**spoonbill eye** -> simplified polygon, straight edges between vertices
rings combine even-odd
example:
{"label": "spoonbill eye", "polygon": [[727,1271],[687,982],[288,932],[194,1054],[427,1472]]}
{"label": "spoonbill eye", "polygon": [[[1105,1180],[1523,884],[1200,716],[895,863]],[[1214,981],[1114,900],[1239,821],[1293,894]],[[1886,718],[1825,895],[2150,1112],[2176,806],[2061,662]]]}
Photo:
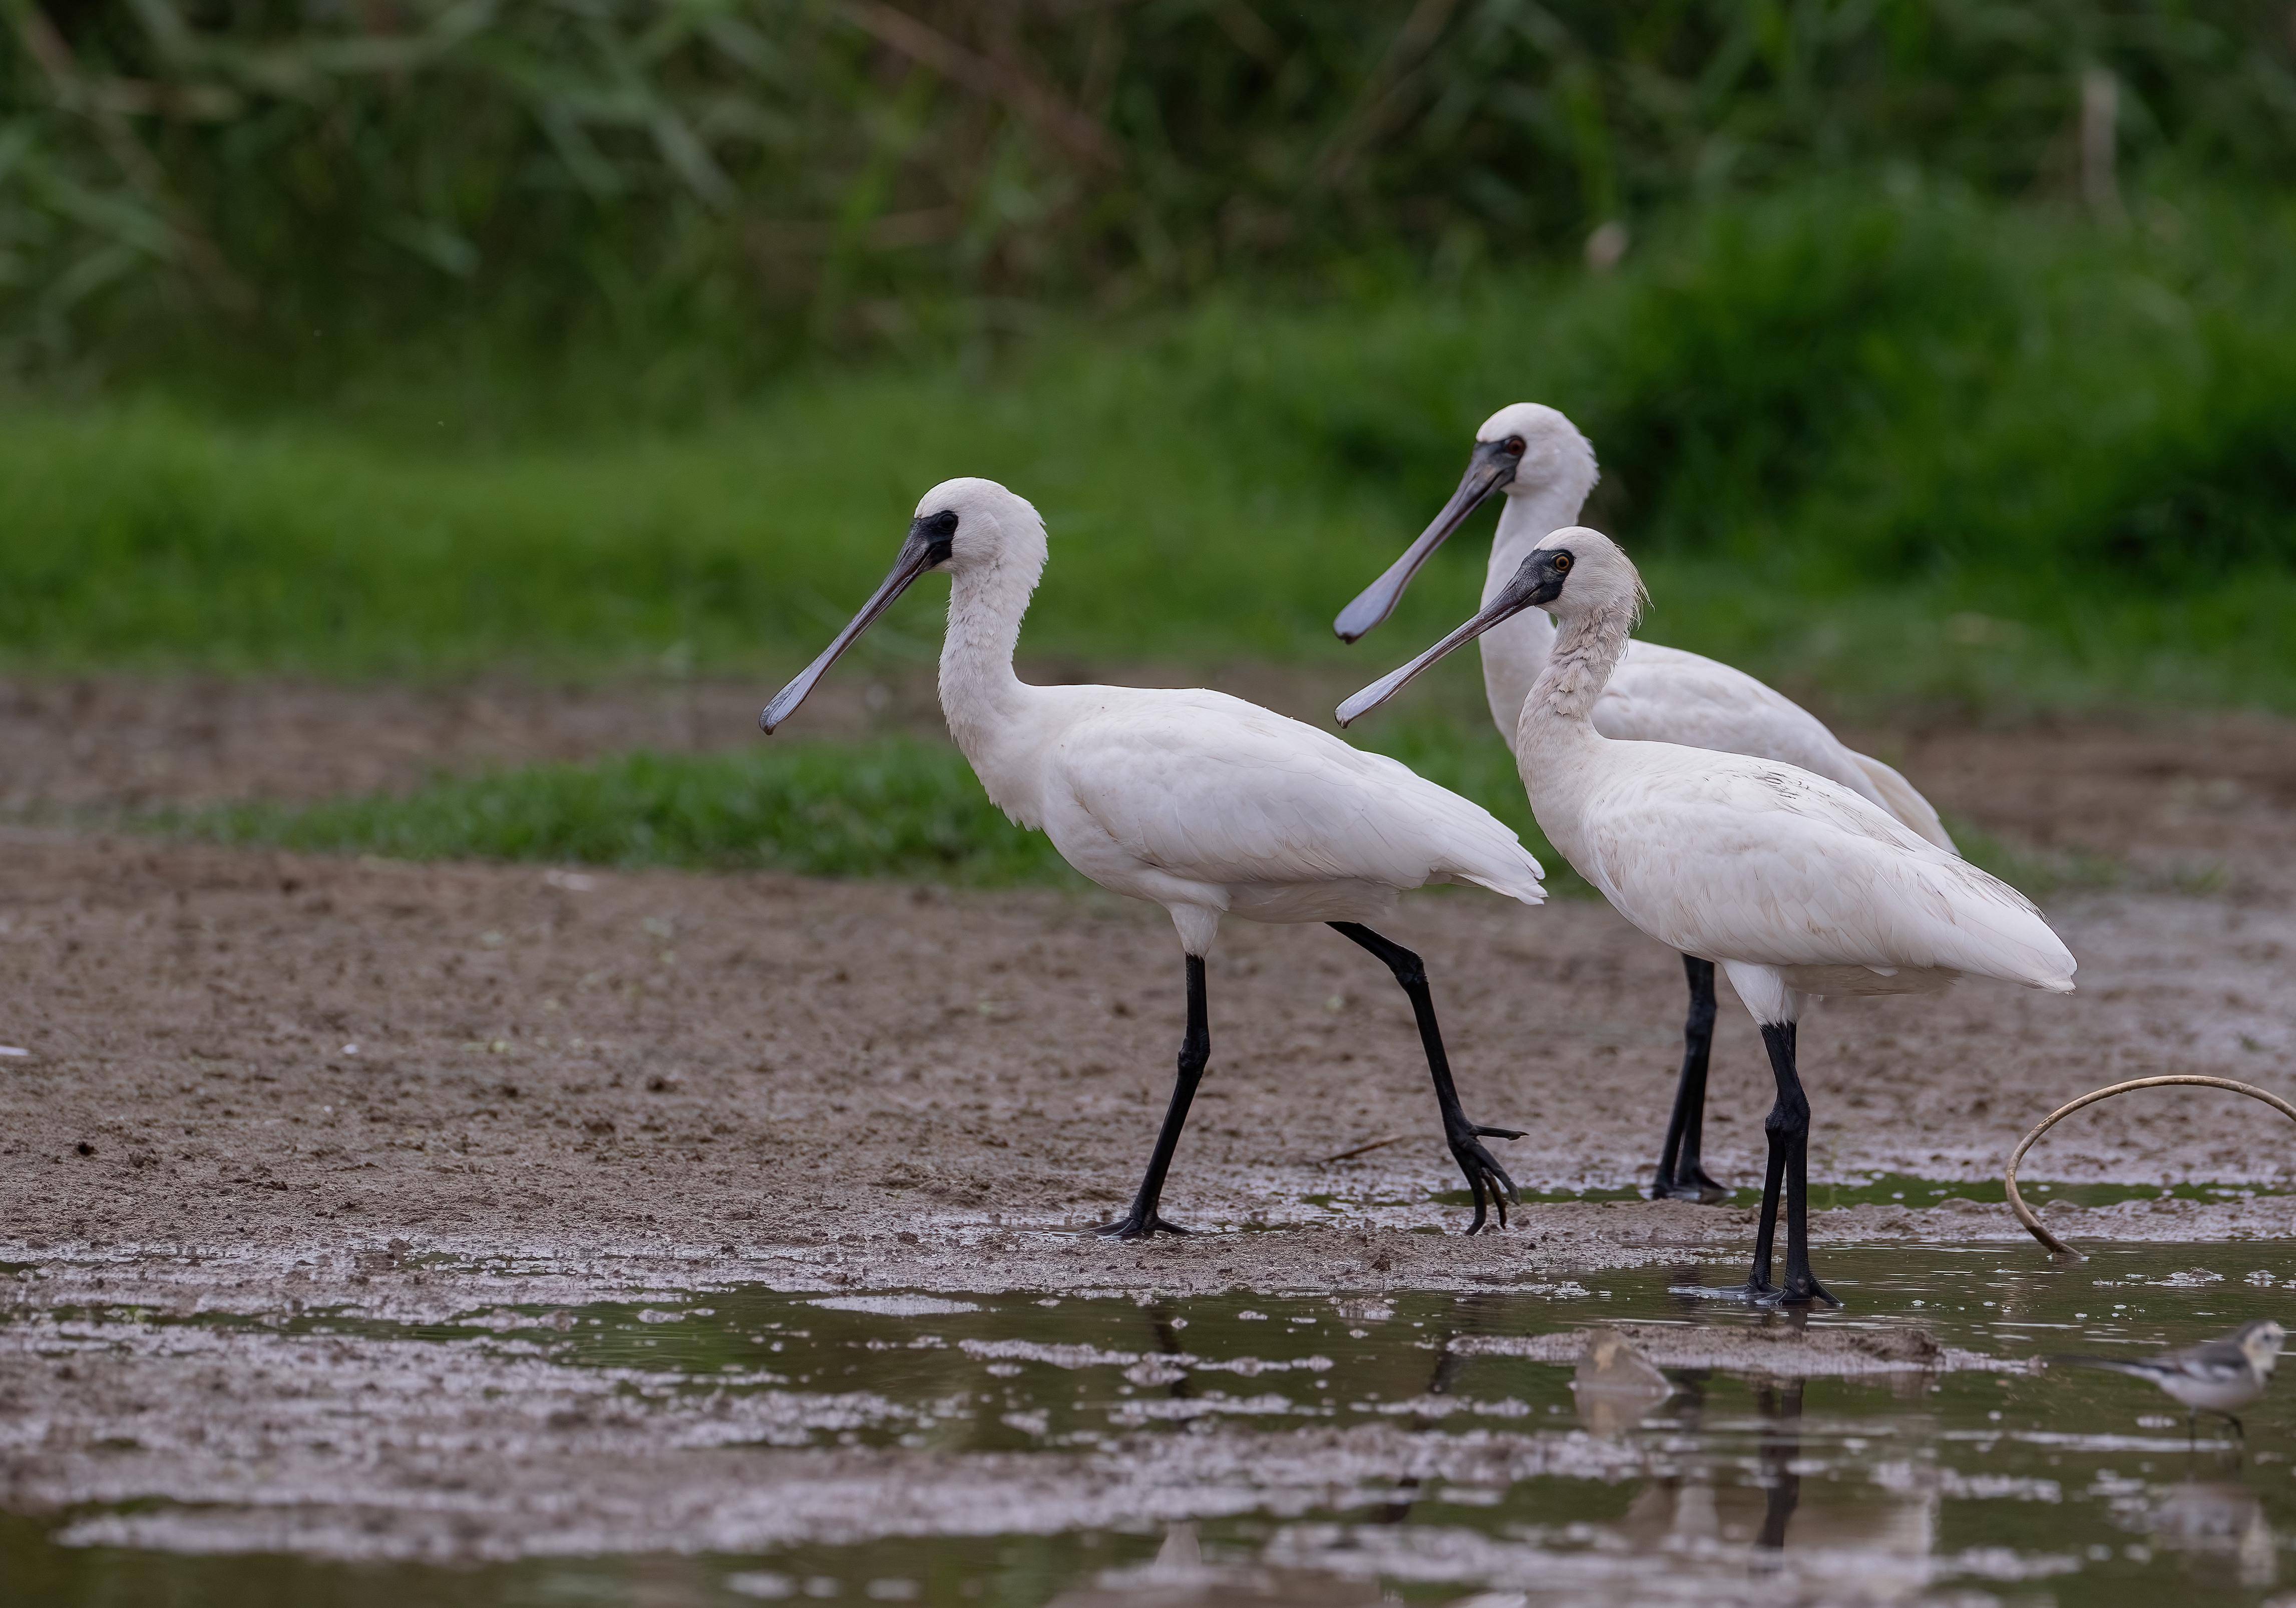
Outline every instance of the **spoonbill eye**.
{"label": "spoonbill eye", "polygon": [[1559,573],[1565,573],[1570,570],[1575,561],[1572,554],[1566,550],[1556,554],[1553,560],[1553,569]]}
{"label": "spoonbill eye", "polygon": [[1520,456],[1525,452],[1527,443],[1519,436],[1511,436],[1504,442],[1504,450],[1511,455]]}

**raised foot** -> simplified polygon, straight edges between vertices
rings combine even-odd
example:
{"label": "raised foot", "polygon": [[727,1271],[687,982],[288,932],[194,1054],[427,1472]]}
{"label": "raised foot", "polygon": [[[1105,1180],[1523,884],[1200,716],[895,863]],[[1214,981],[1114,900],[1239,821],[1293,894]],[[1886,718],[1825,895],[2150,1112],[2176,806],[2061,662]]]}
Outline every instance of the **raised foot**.
{"label": "raised foot", "polygon": [[1484,1137],[1515,1139],[1526,1136],[1522,1131],[1473,1125],[1447,1136],[1450,1151],[1466,1179],[1474,1202],[1474,1215],[1464,1233],[1472,1236],[1487,1227],[1489,1205],[1496,1208],[1499,1227],[1507,1226],[1507,1205],[1520,1197],[1513,1179],[1479,1141]]}
{"label": "raised foot", "polygon": [[1751,1277],[1741,1285],[1718,1289],[1717,1293],[1726,1298],[1742,1300],[1752,1304],[1771,1304],[1778,1299],[1779,1292],[1778,1287]]}
{"label": "raised foot", "polygon": [[1790,1275],[1784,1285],[1775,1292],[1757,1299],[1764,1306],[1800,1307],[1821,1306],[1838,1309],[1845,1304],[1830,1292],[1814,1276],[1805,1273],[1799,1276]]}
{"label": "raised foot", "polygon": [[1154,1211],[1144,1216],[1136,1210],[1118,1221],[1099,1226],[1092,1231],[1099,1237],[1125,1241],[1142,1239],[1159,1234],[1185,1235],[1194,1232],[1189,1228],[1171,1223]]}

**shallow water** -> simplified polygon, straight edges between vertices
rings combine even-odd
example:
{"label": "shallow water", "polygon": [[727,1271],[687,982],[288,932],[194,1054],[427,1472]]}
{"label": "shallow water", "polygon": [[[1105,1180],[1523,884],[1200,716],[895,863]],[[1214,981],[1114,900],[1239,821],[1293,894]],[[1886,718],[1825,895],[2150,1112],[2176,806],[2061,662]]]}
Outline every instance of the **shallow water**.
{"label": "shallow water", "polygon": [[[2037,1354],[2183,1344],[2291,1308],[2296,1243],[2115,1249],[2066,1265],[2024,1246],[1824,1248],[1818,1268],[1849,1308],[1803,1320],[1697,1293],[1733,1276],[1721,1265],[1603,1273],[1482,1293],[1250,1294],[1171,1302],[1070,1296],[797,1295],[755,1288],[591,1309],[499,1305],[442,1324],[398,1324],[360,1311],[256,1313],[13,1309],[11,1339],[59,1370],[119,1369],[122,1427],[81,1424],[77,1478],[108,1497],[34,1517],[0,1487],[0,1600],[61,1604],[735,1604],[764,1600],[1042,1604],[1731,1603],[2258,1603],[2296,1585],[2296,1414],[2272,1396],[2247,1412],[2247,1448],[2122,1375],[2030,1366]],[[1667,1399],[1572,1384],[1583,1330],[1614,1324],[1666,1370]],[[184,1404],[226,1372],[236,1382],[229,1430]],[[11,1460],[39,1446],[21,1413]]]}

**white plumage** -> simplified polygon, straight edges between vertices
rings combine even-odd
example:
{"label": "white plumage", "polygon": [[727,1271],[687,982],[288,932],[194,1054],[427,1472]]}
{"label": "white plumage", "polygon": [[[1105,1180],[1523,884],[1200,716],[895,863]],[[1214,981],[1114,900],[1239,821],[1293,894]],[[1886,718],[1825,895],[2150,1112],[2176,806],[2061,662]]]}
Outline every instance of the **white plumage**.
{"label": "white plumage", "polygon": [[1421,777],[1397,760],[1359,751],[1328,734],[1216,691],[1089,687],[1029,688],[1034,720],[1053,734],[1042,746],[1042,775],[1034,789],[989,782],[996,754],[967,752],[994,797],[1031,796],[1037,811],[1013,810],[1020,824],[1044,829],[1069,864],[1105,888],[1165,906],[1191,955],[1209,952],[1222,914],[1267,923],[1373,922],[1393,910],[1399,892],[1436,882],[1472,882],[1534,905],[1542,899],[1539,868],[1513,832],[1480,808]]}
{"label": "white plumage", "polygon": [[1782,1177],[1789,1190],[1788,1300],[1831,1300],[1808,1271],[1802,1230],[1808,1109],[1796,1073],[1794,1026],[1807,996],[1931,992],[1972,974],[2058,993],[2071,990],[2075,960],[2031,904],[2013,889],[1926,840],[1867,798],[1828,778],[1767,759],[1605,735],[1593,717],[1626,648],[1641,595],[1640,578],[1616,544],[1594,530],[1568,527],[1545,536],[1482,612],[1439,644],[1341,706],[1342,725],[1374,706],[1447,652],[1537,606],[1561,627],[1546,666],[1521,707],[1513,747],[1536,817],[1555,848],[1636,927],[1685,954],[1718,963],[1762,1029],[1780,1090],[1767,1125],[1772,1150],[1751,1291],[1768,1295],[1770,1233]]}
{"label": "white plumage", "polygon": [[[1929,802],[1894,767],[1845,746],[1818,718],[1768,685],[1726,664],[1680,650],[1633,639],[1594,709],[1593,726],[1607,738],[1658,742],[1777,760],[1832,781],[1888,812],[1929,842],[1950,852],[1953,843]],[[1488,607],[1549,531],[1574,524],[1599,475],[1592,447],[1564,414],[1544,405],[1520,403],[1498,410],[1480,428],[1468,470],[1448,504],[1393,566],[1342,611],[1334,628],[1353,642],[1386,618],[1421,565],[1490,496],[1504,494],[1481,597]],[[1674,1112],[1652,1186],[1652,1195],[1718,1200],[1723,1193],[1702,1167],[1702,1115],[1713,1009],[1712,969],[1693,959],[1686,963],[1693,999]],[[1479,644],[1493,721],[1513,749],[1522,703],[1547,663],[1555,636],[1554,623],[1531,610],[1488,630]]]}
{"label": "white plumage", "polygon": [[1033,506],[996,482],[965,478],[939,485],[923,498],[891,575],[826,651],[766,708],[760,724],[769,734],[795,710],[829,666],[922,572],[946,570],[953,583],[939,684],[949,729],[992,800],[1019,825],[1043,830],[1070,865],[1103,887],[1165,907],[1188,959],[1191,1023],[1172,1112],[1133,1214],[1111,1230],[1128,1235],[1169,1227],[1154,1211],[1166,1166],[1208,1050],[1201,964],[1226,915],[1262,923],[1332,923],[1390,964],[1418,1012],[1451,1150],[1468,1178],[1480,1227],[1487,1188],[1503,1203],[1513,1185],[1476,1140],[1507,1131],[1476,1128],[1459,1112],[1417,958],[1367,930],[1406,890],[1443,881],[1479,885],[1529,905],[1541,902],[1540,867],[1513,832],[1480,808],[1423,779],[1396,760],[1361,751],[1332,734],[1214,691],[1033,685],[1019,680],[1013,664],[1020,626],[1047,557],[1045,527]]}

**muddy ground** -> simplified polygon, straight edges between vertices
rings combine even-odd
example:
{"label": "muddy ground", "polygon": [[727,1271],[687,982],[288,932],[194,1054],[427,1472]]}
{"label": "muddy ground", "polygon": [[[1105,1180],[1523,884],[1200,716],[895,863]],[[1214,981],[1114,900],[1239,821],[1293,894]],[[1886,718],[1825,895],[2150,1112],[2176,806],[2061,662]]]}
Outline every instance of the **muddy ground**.
{"label": "muddy ground", "polygon": [[[1613,1472],[1597,1444],[1520,1437],[1423,1446],[1384,1426],[1192,1437],[1186,1456],[1099,1462],[756,1447],[785,1399],[473,1358],[409,1339],[300,1341],[273,1324],[313,1308],[383,1325],[727,1288],[1163,1292],[1483,1290],[1586,1300],[1573,1273],[1655,1264],[1722,1283],[1749,1242],[1749,1210],[1630,1202],[1525,1205],[1505,1233],[1464,1239],[1410,1013],[1387,974],[1330,931],[1231,924],[1210,964],[1214,1060],[1165,1203],[1203,1236],[1118,1246],[1084,1231],[1121,1210],[1156,1130],[1179,1028],[1181,968],[1162,914],[1104,896],[327,858],[175,843],[94,828],[107,812],[164,802],[407,786],[434,768],[715,742],[750,718],[755,687],[411,692],[99,683],[0,688],[0,1510],[80,1517],[71,1544],[460,1560],[549,1552],[758,1547],[789,1539],[1004,1526],[1051,1480],[1076,1528],[1201,1511],[1204,1468],[1300,1468],[1303,1504],[1374,1469],[1463,1480]],[[2051,1105],[2111,1079],[2171,1071],[2222,1073],[2296,1095],[2296,726],[2226,721],[1858,734],[1916,775],[1948,812],[2021,848],[2104,857],[2112,882],[2048,900],[2083,969],[2069,999],[1993,989],[1825,1009],[1802,1030],[1816,1175],[1991,1177],[2014,1136]],[[1470,1113],[1531,1135],[1496,1149],[1529,1189],[1628,1185],[1652,1160],[1678,1054],[1679,965],[1597,904],[1559,900],[1536,912],[1454,890],[1407,900],[1394,933],[1426,956]],[[2118,1101],[2053,1135],[2029,1177],[2291,1185],[2289,1136],[2263,1108],[2226,1095]],[[2296,1235],[2296,1194],[2052,1210],[2069,1237],[2174,1241]],[[1717,1048],[1709,1164],[1726,1180],[1756,1179],[1769,1083],[1751,1024],[1726,999]],[[1822,1241],[2018,1241],[2002,1208],[1963,1202],[1818,1212]],[[846,732],[922,725],[918,686],[836,689],[817,724]],[[1310,713],[1330,687],[1271,675],[1260,695]]]}
{"label": "muddy ground", "polygon": [[[322,1282],[414,1251],[543,1251],[575,1268],[599,1255],[758,1277],[971,1287],[1097,1281],[1191,1287],[1484,1280],[1743,1241],[1743,1210],[1638,1203],[1535,1206],[1482,1242],[1407,1233],[1464,1220],[1427,1192],[1453,1187],[1406,1001],[1369,959],[1325,931],[1230,925],[1211,965],[1215,1063],[1176,1169],[1167,1214],[1203,1226],[1296,1229],[1129,1248],[1077,1235],[1127,1199],[1165,1101],[1180,1005],[1180,965],[1161,913],[1103,896],[308,858],[20,825],[0,848],[0,1041],[32,1053],[0,1060],[0,1259],[163,1244]],[[2118,885],[2055,896],[2050,910],[2082,961],[2081,992],[2064,1000],[1974,985],[1943,998],[1842,1004],[1804,1029],[1817,1171],[1988,1177],[2017,1132],[2055,1103],[2112,1079],[2169,1071],[2215,1072],[2295,1094],[2296,725],[2226,718],[2169,725],[1858,734],[1908,767],[1948,813],[2018,845],[2112,855]],[[410,693],[103,683],[14,685],[0,696],[9,799],[22,811],[403,784],[434,766],[608,751],[640,737],[720,732],[754,687]],[[1409,899],[1395,933],[1427,956],[1472,1115],[1532,1132],[1499,1153],[1526,1187],[1620,1186],[1648,1168],[1671,1086],[1681,1002],[1677,963],[1599,906],[1562,900],[1534,912],[1449,890]],[[2289,1146],[2263,1108],[2227,1096],[2136,1096],[2059,1130],[2036,1177],[2284,1183]],[[1756,1178],[1768,1081],[1750,1023],[1726,1001],[1709,1134],[1717,1176]],[[2203,1238],[2232,1226],[2289,1232],[2296,1203],[2113,1207],[2096,1229]],[[1965,1205],[1824,1213],[1828,1235],[2015,1234],[2004,1212]],[[910,720],[916,687],[833,704],[824,726]],[[1277,701],[1306,705],[1328,691],[1306,677]]]}

